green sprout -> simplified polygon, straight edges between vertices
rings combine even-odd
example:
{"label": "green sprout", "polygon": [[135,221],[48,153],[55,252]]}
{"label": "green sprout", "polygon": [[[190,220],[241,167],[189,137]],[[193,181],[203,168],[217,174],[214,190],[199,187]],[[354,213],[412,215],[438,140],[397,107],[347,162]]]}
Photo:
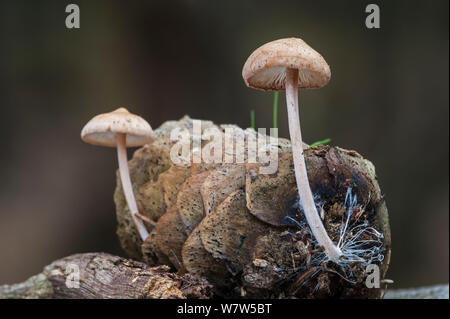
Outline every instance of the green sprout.
{"label": "green sprout", "polygon": [[328,144],[331,140],[330,138],[326,138],[326,139],[312,143],[310,146],[312,147],[321,145]]}
{"label": "green sprout", "polygon": [[[273,128],[277,128],[277,122],[278,104],[278,91],[276,91],[275,93],[274,91],[273,108]],[[278,137],[276,132],[276,136],[274,137]]]}
{"label": "green sprout", "polygon": [[250,122],[251,128],[255,129],[255,112],[252,108],[252,110],[250,110]]}

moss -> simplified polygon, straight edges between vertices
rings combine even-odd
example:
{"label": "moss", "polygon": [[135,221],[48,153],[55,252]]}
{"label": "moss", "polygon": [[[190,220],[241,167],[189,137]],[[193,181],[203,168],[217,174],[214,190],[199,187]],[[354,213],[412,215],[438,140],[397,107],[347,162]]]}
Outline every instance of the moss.
{"label": "moss", "polygon": [[41,273],[35,276],[30,277],[29,279],[22,283],[11,285],[0,286],[0,299],[18,299],[16,298],[25,299],[46,299],[51,298],[53,294],[53,290],[52,285],[45,275]]}

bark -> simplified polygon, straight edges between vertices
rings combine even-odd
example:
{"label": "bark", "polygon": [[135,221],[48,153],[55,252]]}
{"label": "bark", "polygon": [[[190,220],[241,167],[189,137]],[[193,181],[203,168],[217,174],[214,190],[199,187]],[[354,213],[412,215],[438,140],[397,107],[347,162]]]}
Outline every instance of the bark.
{"label": "bark", "polygon": [[383,298],[388,299],[449,299],[449,285],[441,284],[443,285],[438,285],[406,289],[402,289],[388,290]]}
{"label": "bark", "polygon": [[[87,253],[73,255],[56,261],[45,267],[43,272],[30,278],[23,283],[0,286],[0,298],[21,298],[58,299],[85,298],[90,299],[95,298],[102,299],[116,298],[129,299],[147,298],[151,299],[194,298],[212,298],[212,287],[205,279],[197,278],[189,274],[180,275],[170,272],[168,266],[149,267],[143,263],[103,253]],[[76,277],[73,269],[79,268],[79,287],[69,288],[70,284],[74,285]]]}
{"label": "bark", "polygon": [[[96,298],[100,299],[109,298],[131,299],[142,298],[180,298],[205,299],[212,298],[212,286],[204,279],[195,277],[189,274],[179,275],[171,272],[168,266],[149,267],[143,263],[104,253],[88,253],[73,255],[56,261],[45,267],[43,272],[30,278],[24,282],[16,284],[0,286],[0,299],[69,299],[73,298],[88,299]],[[417,288],[393,290],[388,290],[384,297],[388,299],[449,299],[449,288],[448,284]],[[74,272],[74,265],[79,268],[80,283],[78,288],[69,288],[66,282],[73,283],[71,279]]]}

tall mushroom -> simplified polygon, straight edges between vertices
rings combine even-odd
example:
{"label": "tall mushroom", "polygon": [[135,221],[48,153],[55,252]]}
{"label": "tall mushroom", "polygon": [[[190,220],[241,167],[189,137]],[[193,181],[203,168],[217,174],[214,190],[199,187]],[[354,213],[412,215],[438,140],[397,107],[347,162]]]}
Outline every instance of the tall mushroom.
{"label": "tall mushroom", "polygon": [[321,88],[329,82],[331,75],[330,69],[323,57],[309,46],[303,40],[296,38],[287,38],[273,41],[265,44],[254,51],[247,60],[242,71],[243,78],[247,86],[258,89],[269,91],[286,91],[286,98],[288,114],[289,128],[293,152],[295,175],[301,203],[308,223],[319,245],[323,246],[328,257],[332,261],[337,262],[342,254],[341,250],[330,239],[324,227],[317,211],[309,184],[307,174],[303,151],[298,106],[298,89]]}
{"label": "tall mushroom", "polygon": [[112,112],[98,115],[91,119],[84,127],[81,133],[81,137],[83,141],[91,144],[117,148],[120,175],[124,194],[134,222],[142,240],[147,238],[148,232],[142,221],[138,216],[138,210],[131,183],[129,172],[126,149],[128,147],[134,147],[146,144],[153,140],[153,132],[151,126],[142,118],[136,115],[130,113],[124,108],[120,108]]}

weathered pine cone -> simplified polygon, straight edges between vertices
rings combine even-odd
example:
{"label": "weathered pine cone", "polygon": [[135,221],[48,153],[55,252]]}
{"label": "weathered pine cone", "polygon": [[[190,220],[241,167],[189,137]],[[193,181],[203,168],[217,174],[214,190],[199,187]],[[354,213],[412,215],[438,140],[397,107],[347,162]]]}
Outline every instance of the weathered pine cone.
{"label": "weathered pine cone", "polygon": [[[118,177],[114,198],[117,210],[118,234],[122,247],[130,257],[154,265],[166,264],[181,272],[188,272],[208,279],[215,287],[215,294],[226,297],[293,298],[377,298],[382,294],[381,289],[366,287],[366,265],[371,263],[379,266],[381,281],[386,274],[390,257],[390,232],[387,209],[376,179],[374,165],[356,152],[328,146],[305,147],[305,156],[309,179],[325,228],[333,241],[346,247],[350,255],[345,263],[338,265],[328,261],[312,236],[301,211],[295,181],[290,142],[279,138],[278,153],[278,171],[269,175],[259,173],[260,164],[254,163],[234,164],[193,164],[189,167],[171,164],[170,155],[171,146],[170,133],[175,128],[192,130],[193,120],[186,116],[178,121],[166,122],[155,131],[156,138],[154,142],[137,150],[129,163],[131,178],[141,214],[151,234],[144,243],[140,239],[130,216]],[[226,127],[232,127],[247,136],[256,133],[249,129],[244,131],[235,126],[226,125],[216,126],[210,121],[202,121],[202,130],[217,126],[223,132]],[[208,146],[208,142],[203,141],[202,147]],[[364,263],[355,259],[363,258]]]}

